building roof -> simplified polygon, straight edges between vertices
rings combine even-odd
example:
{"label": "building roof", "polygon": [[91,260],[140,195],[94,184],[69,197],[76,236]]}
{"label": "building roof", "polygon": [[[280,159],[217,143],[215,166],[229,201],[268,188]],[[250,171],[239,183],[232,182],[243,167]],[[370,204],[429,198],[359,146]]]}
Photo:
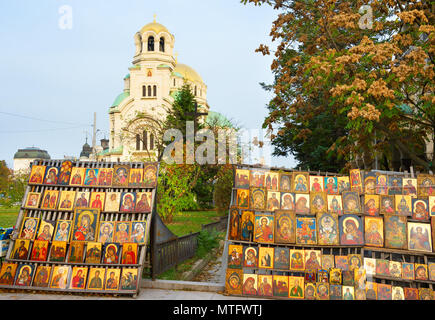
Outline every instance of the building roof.
{"label": "building roof", "polygon": [[125,98],[129,97],[130,93],[130,91],[128,90],[124,92],[123,92],[117,96],[111,106],[111,108],[113,107],[117,107]]}
{"label": "building roof", "polygon": [[14,155],[14,159],[51,159],[50,156],[46,150],[43,150],[36,147],[27,147],[29,148],[22,149],[18,149],[18,150]]}
{"label": "building roof", "polygon": [[187,80],[195,82],[204,83],[200,75],[192,68],[191,67],[184,64],[177,64],[173,72],[173,75],[179,76],[180,75]]}
{"label": "building roof", "polygon": [[147,24],[141,28],[140,33],[142,34],[147,31],[153,31],[157,34],[159,34],[161,32],[166,32],[169,34],[171,34],[167,28],[161,24],[156,22],[152,22]]}

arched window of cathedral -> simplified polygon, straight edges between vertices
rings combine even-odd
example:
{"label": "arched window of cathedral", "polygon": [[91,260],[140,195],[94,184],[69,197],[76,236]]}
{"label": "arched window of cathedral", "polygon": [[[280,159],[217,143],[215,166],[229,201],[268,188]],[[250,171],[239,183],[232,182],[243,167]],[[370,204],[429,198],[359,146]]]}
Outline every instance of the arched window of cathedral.
{"label": "arched window of cathedral", "polygon": [[157,87],[155,84],[153,87],[153,96],[156,97],[157,93]]}
{"label": "arched window of cathedral", "polygon": [[142,88],[143,97],[144,97],[148,96],[146,94],[146,87],[145,84]]}
{"label": "arched window of cathedral", "polygon": [[159,51],[164,52],[165,52],[165,41],[164,37],[160,37],[159,44]]}
{"label": "arched window of cathedral", "polygon": [[149,84],[148,89],[148,96],[151,97],[152,96],[151,91],[151,87]]}
{"label": "arched window of cathedral", "polygon": [[154,148],[154,138],[153,134],[150,134],[150,150],[153,150]]}
{"label": "arched window of cathedral", "polygon": [[147,131],[144,130],[143,133],[143,146],[142,150],[147,150],[148,147],[147,142]]}
{"label": "arched window of cathedral", "polygon": [[140,135],[138,134],[136,134],[136,150],[140,150]]}
{"label": "arched window of cathedral", "polygon": [[194,89],[194,95],[197,96],[197,86],[195,86]]}
{"label": "arched window of cathedral", "polygon": [[174,77],[173,81],[173,85],[175,88],[176,84],[176,79]]}
{"label": "arched window of cathedral", "polygon": [[154,38],[153,36],[149,36],[148,39],[148,51],[154,51]]}

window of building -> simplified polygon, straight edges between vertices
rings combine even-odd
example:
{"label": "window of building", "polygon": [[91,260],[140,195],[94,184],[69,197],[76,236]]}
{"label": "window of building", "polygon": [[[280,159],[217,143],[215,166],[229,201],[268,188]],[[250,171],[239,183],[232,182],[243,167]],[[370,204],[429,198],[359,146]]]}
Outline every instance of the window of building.
{"label": "window of building", "polygon": [[143,97],[144,97],[148,96],[146,94],[146,86],[145,85],[142,87],[142,91]]}
{"label": "window of building", "polygon": [[147,150],[147,133],[144,129],[143,134],[143,148],[141,149],[146,150]]}
{"label": "window of building", "polygon": [[151,87],[149,84],[148,89],[148,96],[151,97]]}
{"label": "window of building", "polygon": [[195,86],[194,89],[194,95],[197,96],[197,86]]}
{"label": "window of building", "polygon": [[153,96],[156,97],[157,95],[157,87],[155,84],[153,87]]}
{"label": "window of building", "polygon": [[154,148],[154,138],[153,134],[150,134],[150,150],[153,150]]}
{"label": "window of building", "polygon": [[136,150],[140,150],[140,135],[138,134],[136,134]]}
{"label": "window of building", "polygon": [[161,37],[159,41],[159,49],[161,52],[165,52],[165,41],[164,37]]}
{"label": "window of building", "polygon": [[173,81],[173,85],[175,88],[176,84],[176,79],[174,77]]}
{"label": "window of building", "polygon": [[154,37],[152,36],[151,35],[148,39],[148,51],[154,51]]}

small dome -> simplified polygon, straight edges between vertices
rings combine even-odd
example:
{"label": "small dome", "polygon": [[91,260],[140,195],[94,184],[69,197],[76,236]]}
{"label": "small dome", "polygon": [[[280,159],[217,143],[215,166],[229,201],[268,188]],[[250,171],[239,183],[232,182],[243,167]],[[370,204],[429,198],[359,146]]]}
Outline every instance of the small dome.
{"label": "small dome", "polygon": [[14,159],[51,159],[50,156],[46,150],[44,150],[34,147],[31,147],[23,149],[18,149],[14,156]]}
{"label": "small dome", "polygon": [[141,34],[145,33],[147,31],[153,31],[157,34],[159,34],[161,32],[166,32],[169,34],[171,34],[167,28],[161,24],[160,23],[152,22],[153,23],[148,23],[148,24],[141,28],[140,33]]}
{"label": "small dome", "polygon": [[200,75],[192,68],[184,64],[177,64],[173,72],[173,74],[177,76],[180,75],[187,80],[195,82],[204,83]]}

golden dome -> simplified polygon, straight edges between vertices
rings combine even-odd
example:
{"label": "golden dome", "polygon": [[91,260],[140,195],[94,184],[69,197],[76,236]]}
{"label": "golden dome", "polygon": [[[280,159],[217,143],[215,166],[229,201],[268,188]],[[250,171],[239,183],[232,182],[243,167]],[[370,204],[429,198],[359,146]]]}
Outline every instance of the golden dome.
{"label": "golden dome", "polygon": [[179,73],[181,76],[187,80],[195,82],[203,83],[203,81],[200,75],[192,68],[184,64],[177,64],[173,72],[175,73]]}
{"label": "golden dome", "polygon": [[153,22],[145,25],[140,31],[141,35],[142,34],[147,31],[153,31],[157,34],[159,34],[161,32],[166,32],[169,34],[171,34],[167,28],[161,24],[159,23]]}

